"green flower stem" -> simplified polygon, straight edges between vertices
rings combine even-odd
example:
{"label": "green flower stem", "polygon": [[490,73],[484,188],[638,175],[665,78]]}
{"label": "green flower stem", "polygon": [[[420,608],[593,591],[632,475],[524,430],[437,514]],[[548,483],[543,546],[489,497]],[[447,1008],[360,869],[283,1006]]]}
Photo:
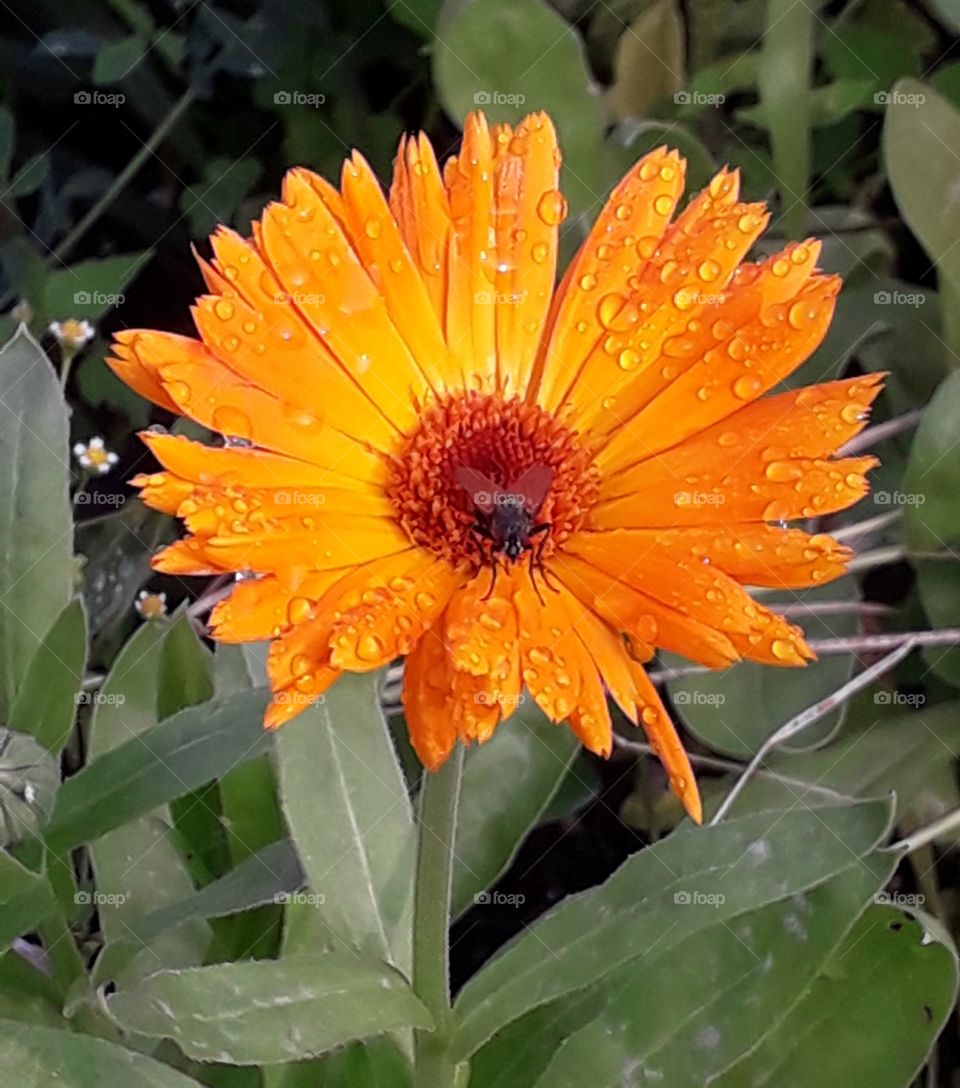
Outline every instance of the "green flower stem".
{"label": "green flower stem", "polygon": [[162,119],[149,138],[93,206],[60,244],[53,255],[53,261],[63,262],[86,232],[112,204],[125,187],[152,155],[194,100],[194,91],[189,87]]}
{"label": "green flower stem", "polygon": [[456,1083],[456,1069],[448,1053],[449,1033],[452,1021],[449,973],[449,936],[452,869],[463,760],[463,747],[458,743],[446,764],[437,773],[425,773],[420,802],[413,944],[413,988],[434,1017],[436,1030],[432,1032],[418,1031],[415,1043],[415,1083],[418,1088],[452,1088]]}

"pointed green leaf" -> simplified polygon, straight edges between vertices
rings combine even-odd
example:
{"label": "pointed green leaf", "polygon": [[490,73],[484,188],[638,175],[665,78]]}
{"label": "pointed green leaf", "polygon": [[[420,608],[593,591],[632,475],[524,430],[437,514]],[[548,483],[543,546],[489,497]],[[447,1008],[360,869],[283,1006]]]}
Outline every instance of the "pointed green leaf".
{"label": "pointed green leaf", "polygon": [[706,926],[722,920],[729,924],[742,914],[818,885],[873,848],[887,830],[890,806],[881,802],[864,802],[853,806],[805,807],[777,813],[757,813],[709,827],[681,831],[631,857],[604,885],[563,901],[492,960],[463,989],[455,1006],[460,1022],[454,1057],[467,1057],[505,1025],[530,1010],[594,982],[621,965],[645,955],[654,946],[665,950]]}
{"label": "pointed green leaf", "polygon": [[46,836],[54,850],[62,851],[93,840],[124,823],[217,778],[236,765],[265,753],[271,745],[271,738],[262,727],[262,716],[266,699],[262,693],[252,692],[214,700],[199,707],[189,707],[96,759],[63,785]]}
{"label": "pointed green leaf", "polygon": [[342,952],[293,955],[278,961],[253,961],[157,972],[129,991],[119,992],[109,999],[109,1010],[122,1027],[148,1036],[173,1038],[184,1052],[195,1059],[241,1065],[283,1063],[312,1057],[352,1040],[410,1027],[433,1028],[430,1016],[399,972],[383,963]]}
{"label": "pointed green leaf", "polygon": [[202,1088],[198,1082],[178,1071],[151,1058],[105,1040],[77,1033],[11,1021],[0,1021],[0,1065],[7,1083],[23,1088],[100,1088],[106,1086],[129,1088]]}
{"label": "pointed green leaf", "polygon": [[68,494],[68,424],[66,407],[54,371],[40,347],[22,327],[0,352],[0,723],[8,722],[13,700],[46,633],[70,600],[72,589],[72,515]]}
{"label": "pointed green leaf", "polygon": [[412,812],[407,791],[379,701],[377,675],[343,675],[326,694],[322,702],[311,707],[278,732],[276,752],[283,812],[307,875],[308,886],[314,898],[309,908],[323,939],[335,947],[343,943],[407,969],[410,956],[414,835]]}
{"label": "pointed green leaf", "polygon": [[49,631],[34,655],[11,711],[10,721],[14,727],[33,736],[53,754],[59,754],[66,742],[72,729],[79,705],[86,701],[82,686],[87,654],[86,614],[82,599],[77,598],[67,605]]}

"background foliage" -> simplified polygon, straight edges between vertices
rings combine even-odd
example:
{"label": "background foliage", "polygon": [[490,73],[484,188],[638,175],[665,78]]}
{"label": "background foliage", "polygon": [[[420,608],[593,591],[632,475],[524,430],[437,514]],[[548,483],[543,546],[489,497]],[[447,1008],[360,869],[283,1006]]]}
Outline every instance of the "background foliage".
{"label": "background foliage", "polygon": [[[263,664],[257,649],[213,648],[201,636],[205,586],[151,575],[147,559],[174,527],[137,504],[121,481],[150,465],[135,430],[172,422],[129,393],[101,363],[113,330],[144,325],[191,333],[189,305],[203,287],[188,252],[220,221],[244,231],[293,163],[336,177],[347,150],[359,146],[385,181],[400,131],[425,127],[441,154],[455,149],[463,114],[478,106],[504,121],[544,107],[559,124],[571,212],[562,240],[567,258],[581,241],[611,183],[644,151],[666,141],[686,154],[693,186],[725,162],[741,167],[747,198],[770,200],[775,213],[764,251],[803,235],[823,240],[822,266],[846,278],[830,337],[792,382],[888,370],[871,444],[882,460],[871,499],[821,524],[859,550],[850,578],[780,602],[821,646],[821,661],[801,672],[736,667],[720,674],[660,673],[697,762],[710,813],[774,729],[875,661],[906,631],[928,632],[911,655],[772,753],[717,827],[690,830],[647,749],[624,723],[613,761],[600,765],[525,706],[487,747],[468,753],[456,844],[452,954],[457,996],[453,1051],[472,1066],[471,1088],[559,1088],[574,1084],[948,1086],[960,1080],[956,1025],[960,706],[960,505],[960,60],[958,0],[310,0],[75,0],[69,5],[7,0],[0,42],[0,361],[0,726],[0,1083],[78,1088],[104,1083],[151,1088],[382,1088],[410,1084],[410,1032],[433,1026],[409,982],[417,772],[403,738],[395,675],[349,679],[275,738],[262,733]],[[109,476],[87,479],[68,451],[98,433],[122,460]],[[47,324],[70,317],[92,322],[97,336],[70,366]],[[166,592],[170,615],[144,623],[132,606],[142,588]]]}

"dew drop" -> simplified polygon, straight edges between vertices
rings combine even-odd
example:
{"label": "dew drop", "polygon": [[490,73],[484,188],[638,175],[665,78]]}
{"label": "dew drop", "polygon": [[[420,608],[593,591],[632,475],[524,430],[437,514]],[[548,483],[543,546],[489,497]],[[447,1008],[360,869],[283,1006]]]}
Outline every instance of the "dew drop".
{"label": "dew drop", "polygon": [[224,435],[249,440],[252,434],[252,425],[248,416],[240,410],[231,406],[219,406],[214,410],[212,420],[214,429]]}
{"label": "dew drop", "polygon": [[235,309],[234,305],[228,300],[221,298],[214,304],[214,312],[217,317],[224,321],[228,321],[232,319],[234,315]]}
{"label": "dew drop", "polygon": [[567,200],[558,190],[553,189],[545,192],[540,198],[537,205],[537,212],[542,221],[549,226],[557,226],[566,218],[567,210]]}

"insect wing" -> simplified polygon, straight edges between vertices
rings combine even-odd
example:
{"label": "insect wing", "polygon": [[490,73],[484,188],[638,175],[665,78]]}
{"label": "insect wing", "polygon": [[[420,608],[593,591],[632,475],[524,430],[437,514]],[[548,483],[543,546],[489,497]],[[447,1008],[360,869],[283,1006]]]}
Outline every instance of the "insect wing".
{"label": "insect wing", "polygon": [[520,477],[512,483],[509,489],[510,493],[522,497],[525,509],[531,513],[536,513],[542,504],[550,488],[554,475],[554,470],[550,467],[537,462],[522,473]]}
{"label": "insect wing", "polygon": [[495,497],[498,492],[498,485],[482,472],[476,469],[461,465],[454,470],[454,479],[470,497],[476,509],[485,514],[491,514],[495,508],[496,501]]}

